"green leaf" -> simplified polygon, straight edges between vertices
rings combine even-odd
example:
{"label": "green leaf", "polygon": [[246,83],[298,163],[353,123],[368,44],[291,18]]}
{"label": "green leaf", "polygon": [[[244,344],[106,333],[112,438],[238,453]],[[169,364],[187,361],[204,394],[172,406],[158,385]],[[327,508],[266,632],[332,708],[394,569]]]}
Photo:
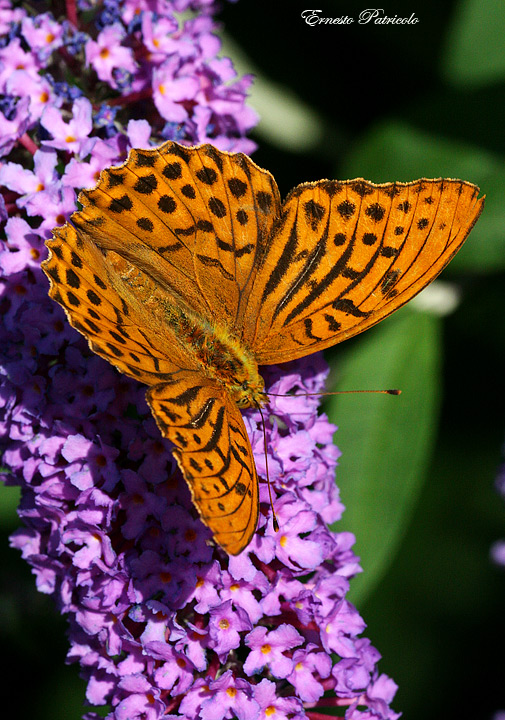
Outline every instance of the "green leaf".
{"label": "green leaf", "polygon": [[477,87],[505,79],[505,45],[504,41],[505,13],[505,3],[501,0],[465,0],[459,3],[448,35],[445,52],[442,61],[442,70],[447,80],[455,84]]}
{"label": "green leaf", "polygon": [[354,602],[362,602],[386,571],[395,554],[407,527],[429,463],[436,430],[439,406],[440,334],[440,317],[404,309],[356,342],[346,354],[334,361],[339,373],[338,389],[378,389],[399,388],[403,393],[398,397],[379,395],[338,395],[331,398],[326,409],[330,418],[339,428],[335,439],[342,452],[336,478],[346,510],[342,521],[335,525],[335,529],[352,531],[356,537],[356,552],[360,557],[364,572],[351,582],[351,596]]}
{"label": "green leaf", "polygon": [[502,158],[474,147],[424,132],[406,124],[390,121],[374,128],[357,144],[348,156],[338,176],[344,178],[361,176],[374,182],[409,181],[424,177],[451,177],[469,181],[480,186],[482,193],[486,194],[486,203],[482,214],[474,228],[469,239],[451,263],[451,269],[467,270],[485,272],[505,268],[505,205],[502,200],[505,195],[505,164]]}
{"label": "green leaf", "polygon": [[[19,505],[20,499],[20,488],[16,486],[7,486],[0,482],[0,527],[9,531],[17,526],[19,519],[16,511]],[[6,470],[4,467],[4,473]]]}

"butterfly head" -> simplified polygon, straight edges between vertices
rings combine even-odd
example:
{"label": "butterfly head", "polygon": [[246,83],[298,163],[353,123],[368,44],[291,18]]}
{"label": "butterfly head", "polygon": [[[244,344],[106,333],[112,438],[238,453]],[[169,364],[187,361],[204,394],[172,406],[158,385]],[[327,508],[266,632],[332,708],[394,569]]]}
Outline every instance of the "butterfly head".
{"label": "butterfly head", "polygon": [[264,382],[260,375],[257,375],[257,378],[251,378],[244,380],[230,388],[233,399],[239,408],[244,409],[251,407],[263,407],[268,401],[268,397],[264,391]]}

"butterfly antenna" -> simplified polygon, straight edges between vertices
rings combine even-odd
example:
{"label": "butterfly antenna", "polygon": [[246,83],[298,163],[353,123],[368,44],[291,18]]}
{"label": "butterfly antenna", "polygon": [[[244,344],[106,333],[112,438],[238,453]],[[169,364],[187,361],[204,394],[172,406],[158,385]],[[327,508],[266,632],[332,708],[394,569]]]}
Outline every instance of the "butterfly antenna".
{"label": "butterfly antenna", "polygon": [[318,396],[329,396],[343,394],[356,394],[360,393],[375,394],[381,394],[400,395],[402,391],[399,389],[375,390],[360,390],[346,390],[330,392],[306,393],[296,393],[293,395],[283,394],[279,394],[268,392],[266,394],[273,397]]}
{"label": "butterfly antenna", "polygon": [[274,508],[271,486],[269,475],[268,465],[267,440],[265,422],[263,414],[260,406],[257,403],[256,406],[259,411],[261,417],[263,434],[264,444],[265,461],[266,473],[266,477],[268,488],[271,507],[272,511],[273,527],[276,533],[280,528]]}

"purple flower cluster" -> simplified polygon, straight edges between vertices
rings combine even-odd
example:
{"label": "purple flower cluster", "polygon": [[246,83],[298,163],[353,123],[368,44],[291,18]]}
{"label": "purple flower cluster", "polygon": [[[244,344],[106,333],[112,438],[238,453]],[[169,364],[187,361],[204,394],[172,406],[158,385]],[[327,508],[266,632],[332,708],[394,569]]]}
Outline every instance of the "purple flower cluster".
{"label": "purple flower cluster", "polygon": [[[175,139],[193,144],[211,142],[221,149],[249,152],[256,146],[243,136],[257,121],[256,113],[245,105],[245,96],[252,79],[249,75],[238,79],[230,59],[218,56],[220,41],[214,33],[213,3],[203,0],[107,0],[103,3],[90,3],[91,10],[80,18],[73,0],[67,0],[68,18],[58,23],[49,12],[41,14],[39,2],[30,16],[25,9],[13,9],[9,0],[0,0],[0,156],[7,155],[28,129],[40,135],[44,147],[69,151],[80,161],[85,161],[90,153],[113,154],[117,160],[124,154],[125,145],[116,137],[131,119],[141,119],[151,125],[143,133],[144,143],[151,134],[158,140]],[[199,10],[183,21],[178,13],[185,10]],[[116,141],[103,144],[104,136]],[[75,83],[68,83],[69,77],[75,77]],[[79,97],[81,104],[72,106]]]}
{"label": "purple flower cluster", "polygon": [[[350,578],[360,570],[350,534],[327,529],[344,511],[333,480],[338,451],[332,444],[333,425],[317,413],[317,399],[292,393],[322,391],[327,370],[320,356],[264,371],[268,389],[288,397],[272,397],[266,424],[269,468],[280,532],[273,532],[267,487],[260,485],[260,526],[250,546],[238,557],[229,557],[217,547],[196,513],[166,441],[161,438],[144,399],[144,387],[122,375],[90,351],[84,339],[67,324],[63,310],[47,296],[48,283],[39,266],[45,255],[44,239],[75,210],[75,189],[94,185],[101,169],[124,159],[128,146],[142,147],[170,136],[189,143],[209,141],[224,149],[250,151],[254,145],[243,136],[256,120],[244,104],[249,78],[237,79],[230,60],[215,57],[220,45],[212,32],[214,4],[208,0],[132,0],[80,3],[82,16],[70,0],[65,21],[0,0],[0,151],[1,219],[7,221],[0,249],[0,414],[3,481],[22,488],[20,515],[25,524],[11,539],[32,567],[39,590],[52,596],[69,623],[69,661],[78,662],[87,683],[87,700],[91,706],[108,706],[110,720],[155,720],[163,718],[260,720],[267,717],[321,720],[321,708],[331,707],[350,720],[382,720],[399,717],[389,708],[397,686],[377,669],[378,653],[361,634],[365,623],[346,598]],[[261,475],[265,467],[263,431],[258,412],[247,411],[245,420]],[[91,711],[84,717],[94,720],[100,716]]]}

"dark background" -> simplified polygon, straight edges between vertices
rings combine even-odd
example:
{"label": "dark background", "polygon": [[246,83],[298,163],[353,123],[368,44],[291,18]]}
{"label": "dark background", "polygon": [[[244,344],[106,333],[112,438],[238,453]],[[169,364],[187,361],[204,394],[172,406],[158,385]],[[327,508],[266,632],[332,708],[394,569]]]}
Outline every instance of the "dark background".
{"label": "dark background", "polygon": [[[505,706],[504,620],[505,573],[490,563],[489,546],[505,533],[503,503],[492,486],[501,460],[504,425],[504,330],[505,244],[504,206],[505,16],[502,2],[380,2],[387,15],[418,16],[417,25],[332,25],[309,27],[300,16],[305,8],[318,8],[322,17],[349,15],[356,19],[368,4],[347,0],[343,2],[243,2],[228,6],[222,16],[226,31],[252,61],[262,76],[293,93],[316,114],[323,132],[311,148],[286,148],[263,132],[253,134],[259,145],[254,161],[272,171],[284,196],[294,184],[309,180],[363,176],[371,181],[412,180],[422,176],[460,177],[480,185],[487,198],[485,211],[461,255],[443,277],[461,292],[461,301],[453,313],[433,320],[437,327],[428,331],[420,318],[419,333],[427,344],[436,342],[436,356],[410,402],[421,406],[428,392],[434,397],[424,421],[430,428],[412,490],[412,504],[401,512],[385,553],[388,557],[369,587],[362,583],[354,598],[368,625],[367,633],[384,657],[379,666],[400,684],[394,705],[408,720],[486,718]],[[400,371],[402,389],[418,371],[415,339],[416,317],[393,318],[361,337],[327,353],[338,380],[340,362],[358,364],[362,347],[374,343],[376,365],[383,359],[382,333],[394,335],[394,324],[410,323],[403,356],[409,367]],[[359,541],[360,508],[353,507],[352,471],[344,468],[347,453],[359,451],[367,438],[345,444],[346,414],[337,406],[327,408],[340,428],[334,439],[344,453],[336,478],[349,512],[356,521],[345,526],[357,534],[357,552],[364,557],[381,549],[380,531],[369,548]],[[375,450],[395,456],[404,439],[386,434],[391,443],[376,443]],[[369,411],[368,401],[355,397],[345,402],[364,418]],[[362,387],[375,387],[373,362],[362,369]],[[416,442],[417,421],[404,428],[405,443]],[[370,483],[369,502],[380,506],[382,498]],[[397,386],[395,371],[382,386]],[[390,477],[390,483],[402,485],[402,474]],[[386,415],[390,398],[380,398]],[[347,469],[358,458],[349,456]]]}
{"label": "dark background", "polygon": [[[368,625],[366,633],[384,656],[379,667],[400,685],[393,707],[409,720],[487,719],[505,706],[504,659],[504,625],[505,571],[491,565],[489,546],[505,534],[504,505],[493,489],[504,435],[504,398],[505,154],[505,14],[501,0],[381,2],[386,14],[419,17],[417,25],[337,25],[309,27],[300,16],[310,3],[242,0],[225,5],[220,17],[225,33],[245,56],[245,70],[253,66],[260,74],[264,121],[253,135],[259,146],[253,159],[273,172],[284,195],[300,181],[361,176],[373,181],[412,180],[422,176],[460,177],[479,184],[488,197],[485,211],[466,246],[443,277],[462,294],[457,308],[445,316],[409,310],[328,354],[336,384],[351,376],[354,387],[399,386],[403,391],[401,398],[357,399],[327,406],[333,420],[341,427],[335,439],[344,454],[337,478],[347,508],[344,527],[355,532],[365,571],[352,595]],[[17,717],[80,719],[84,692],[77,668],[63,666],[67,648],[65,619],[59,618],[48,598],[36,592],[29,568],[8,545],[8,536],[17,526],[14,493],[3,492],[0,550],[4,582],[0,596],[2,645],[9,672],[4,675],[5,687],[24,684],[23,696],[16,700]],[[376,453],[395,469],[376,478],[373,470],[359,481],[365,483],[366,505],[354,496],[353,466]],[[297,99],[289,115],[311,111],[303,133],[282,139],[284,99]],[[322,17],[357,16],[368,4],[349,0],[318,3]],[[357,436],[348,430],[367,418],[374,428]],[[270,113],[281,112],[276,135],[264,123]],[[395,407],[407,418],[400,429]],[[366,575],[377,556],[381,561]]]}

